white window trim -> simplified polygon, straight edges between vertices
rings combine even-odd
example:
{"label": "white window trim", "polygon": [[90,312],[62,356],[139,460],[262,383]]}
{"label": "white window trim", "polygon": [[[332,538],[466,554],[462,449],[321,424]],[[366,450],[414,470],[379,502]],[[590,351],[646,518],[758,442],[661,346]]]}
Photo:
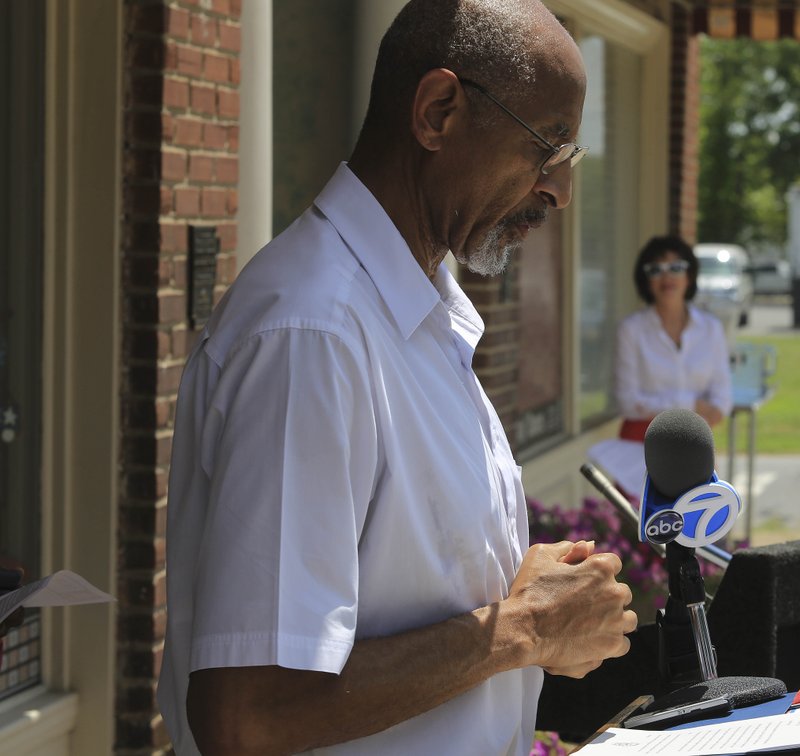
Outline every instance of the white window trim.
{"label": "white window trim", "polygon": [[578,21],[582,27],[590,28],[594,32],[617,44],[623,45],[639,53],[648,54],[667,30],[664,24],[622,0],[604,0],[600,3],[596,0],[545,0],[545,4],[554,14]]}
{"label": "white window trim", "polygon": [[47,691],[43,685],[14,696],[0,704],[0,741],[4,753],[20,756],[64,753],[69,734],[74,729],[78,712],[78,696],[74,694],[63,694]]}
{"label": "white window trim", "polygon": [[243,3],[241,21],[242,39],[241,68],[244,73],[240,86],[241,113],[240,118],[239,172],[239,197],[237,239],[237,271],[241,269],[272,236],[273,200],[273,0],[258,0]]}

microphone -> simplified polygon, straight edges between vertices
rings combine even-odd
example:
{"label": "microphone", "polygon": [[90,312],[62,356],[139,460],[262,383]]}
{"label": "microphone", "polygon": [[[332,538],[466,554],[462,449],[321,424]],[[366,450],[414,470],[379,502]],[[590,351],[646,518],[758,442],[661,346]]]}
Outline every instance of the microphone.
{"label": "microphone", "polygon": [[714,448],[712,430],[700,416],[689,410],[674,409],[665,411],[654,418],[646,432],[644,440],[645,465],[647,470],[639,513],[639,537],[641,541],[661,545],[674,542],[689,548],[707,547],[725,537],[733,527],[742,510],[742,503],[738,494],[729,483],[720,480],[714,471]]}
{"label": "microphone", "polygon": [[[580,468],[581,473],[593,487],[609,501],[630,525],[638,531],[640,527],[640,514],[614,484],[596,467],[590,463],[584,463]],[[697,548],[697,554],[709,562],[720,568],[725,569],[731,561],[731,554],[723,549],[712,545]],[[665,545],[648,541],[656,552],[662,557],[666,556]]]}
{"label": "microphone", "polygon": [[787,688],[782,681],[773,678],[717,677],[715,650],[711,643],[705,611],[705,590],[694,548],[708,547],[729,533],[742,509],[741,499],[731,485],[720,480],[714,471],[714,448],[712,431],[704,419],[690,410],[674,409],[660,413],[653,419],[644,437],[646,476],[639,515],[639,536],[642,541],[665,545],[670,593],[665,610],[659,610],[656,617],[659,634],[659,663],[662,679],[669,682],[696,678],[698,666],[702,681],[667,693],[645,709],[649,712],[660,711],[678,705],[723,697],[735,708],[772,699],[784,694]]}

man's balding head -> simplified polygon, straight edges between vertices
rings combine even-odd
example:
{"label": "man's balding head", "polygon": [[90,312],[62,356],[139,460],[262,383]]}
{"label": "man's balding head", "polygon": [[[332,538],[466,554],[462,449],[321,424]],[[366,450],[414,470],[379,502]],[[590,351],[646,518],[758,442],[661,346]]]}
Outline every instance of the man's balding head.
{"label": "man's balding head", "polygon": [[411,0],[400,12],[382,40],[376,63],[364,131],[407,133],[410,106],[418,83],[426,72],[436,68],[446,68],[465,78],[478,80],[500,98],[512,101],[520,90],[534,91],[537,78],[546,71],[563,76],[563,61],[559,51],[565,50],[574,55],[574,42],[551,12],[538,0]]}

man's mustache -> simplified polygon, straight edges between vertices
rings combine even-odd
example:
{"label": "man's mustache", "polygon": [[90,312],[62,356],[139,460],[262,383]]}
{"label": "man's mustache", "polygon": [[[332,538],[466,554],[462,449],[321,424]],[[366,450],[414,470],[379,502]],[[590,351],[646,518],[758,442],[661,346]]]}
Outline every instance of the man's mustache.
{"label": "man's mustache", "polygon": [[502,223],[503,226],[526,225],[534,226],[546,222],[548,215],[548,208],[540,210],[530,210],[522,211],[506,219]]}

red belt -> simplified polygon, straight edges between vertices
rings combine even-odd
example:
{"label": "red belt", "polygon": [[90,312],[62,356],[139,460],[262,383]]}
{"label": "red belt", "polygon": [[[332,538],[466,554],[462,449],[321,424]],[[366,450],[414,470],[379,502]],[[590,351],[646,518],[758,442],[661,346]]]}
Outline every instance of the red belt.
{"label": "red belt", "polygon": [[621,439],[635,441],[643,442],[646,431],[651,421],[650,419],[642,420],[635,420],[625,419],[620,429],[619,435]]}

